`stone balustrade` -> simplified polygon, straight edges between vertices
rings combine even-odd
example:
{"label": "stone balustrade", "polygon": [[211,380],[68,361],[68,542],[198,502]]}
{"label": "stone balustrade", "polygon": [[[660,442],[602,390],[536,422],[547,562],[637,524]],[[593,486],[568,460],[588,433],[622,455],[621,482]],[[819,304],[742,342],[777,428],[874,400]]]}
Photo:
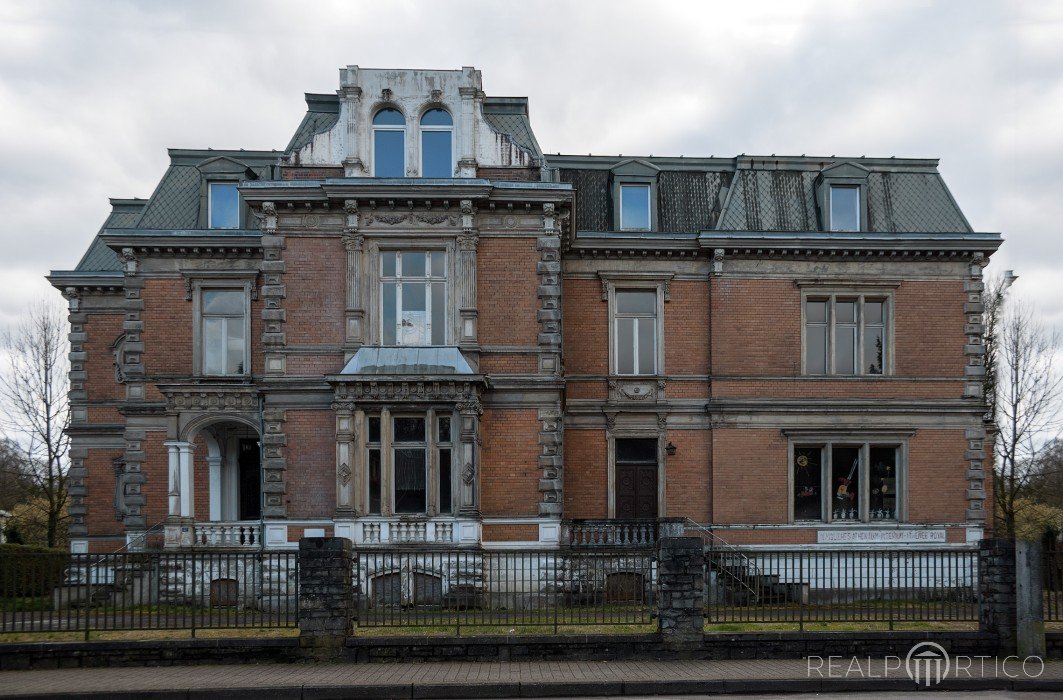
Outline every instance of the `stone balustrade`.
{"label": "stone balustrade", "polygon": [[193,545],[199,547],[240,548],[260,547],[261,537],[260,523],[256,521],[240,521],[238,522],[218,522],[196,523],[194,530]]}

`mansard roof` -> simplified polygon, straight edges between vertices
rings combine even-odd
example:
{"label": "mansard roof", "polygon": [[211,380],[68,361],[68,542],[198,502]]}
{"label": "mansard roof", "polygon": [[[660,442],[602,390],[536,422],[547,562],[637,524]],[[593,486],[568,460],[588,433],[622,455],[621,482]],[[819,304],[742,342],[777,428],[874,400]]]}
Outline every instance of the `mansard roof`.
{"label": "mansard roof", "polygon": [[572,183],[579,193],[575,222],[577,231],[613,231],[612,177],[618,167],[635,160],[660,167],[656,180],[659,232],[729,231],[823,231],[823,217],[818,210],[816,188],[831,178],[866,178],[868,231],[895,233],[933,232],[964,233],[973,231],[938,172],[936,159],[740,156],[732,158],[647,157],[547,155],[548,165],[558,168],[560,181]]}

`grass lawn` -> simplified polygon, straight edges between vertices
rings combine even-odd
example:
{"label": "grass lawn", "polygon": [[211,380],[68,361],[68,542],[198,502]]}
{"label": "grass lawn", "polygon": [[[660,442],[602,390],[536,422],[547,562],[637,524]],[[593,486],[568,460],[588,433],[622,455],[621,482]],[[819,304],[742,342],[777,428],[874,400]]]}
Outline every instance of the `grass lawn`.
{"label": "grass lawn", "polygon": [[[136,641],[192,639],[191,630],[125,630],[123,631],[90,631],[88,639],[92,641]],[[271,638],[298,637],[298,628],[236,628],[196,629],[195,639]],[[84,632],[18,632],[14,633],[0,633],[0,644],[11,643],[65,641],[82,641],[86,638]]]}
{"label": "grass lawn", "polygon": [[[733,623],[705,624],[705,633],[784,632],[801,630],[800,624],[796,623]],[[889,622],[806,622],[803,627],[804,631],[821,632],[846,631],[890,631]],[[937,631],[941,630],[964,631],[978,631],[978,622],[947,621],[943,622],[894,622],[893,631]]]}

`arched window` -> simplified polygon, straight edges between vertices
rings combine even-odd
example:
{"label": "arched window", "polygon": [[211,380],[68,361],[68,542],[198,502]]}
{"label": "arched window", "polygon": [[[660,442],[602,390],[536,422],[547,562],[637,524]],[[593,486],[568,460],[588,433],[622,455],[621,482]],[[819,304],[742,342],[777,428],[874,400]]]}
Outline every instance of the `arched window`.
{"label": "arched window", "polygon": [[451,115],[445,110],[436,108],[428,110],[421,118],[421,176],[428,178],[446,178],[453,177],[454,168],[453,157],[453,121]]}
{"label": "arched window", "polygon": [[405,177],[405,119],[400,111],[386,107],[378,112],[373,119],[374,147],[374,177]]}

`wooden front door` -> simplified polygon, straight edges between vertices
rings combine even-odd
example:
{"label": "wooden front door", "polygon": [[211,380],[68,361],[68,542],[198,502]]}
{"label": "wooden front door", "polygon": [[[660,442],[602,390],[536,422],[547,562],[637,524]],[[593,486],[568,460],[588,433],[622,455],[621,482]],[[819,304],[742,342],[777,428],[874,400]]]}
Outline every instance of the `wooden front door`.
{"label": "wooden front door", "polygon": [[658,484],[657,439],[617,439],[615,445],[615,517],[619,519],[655,519],[658,514]]}

